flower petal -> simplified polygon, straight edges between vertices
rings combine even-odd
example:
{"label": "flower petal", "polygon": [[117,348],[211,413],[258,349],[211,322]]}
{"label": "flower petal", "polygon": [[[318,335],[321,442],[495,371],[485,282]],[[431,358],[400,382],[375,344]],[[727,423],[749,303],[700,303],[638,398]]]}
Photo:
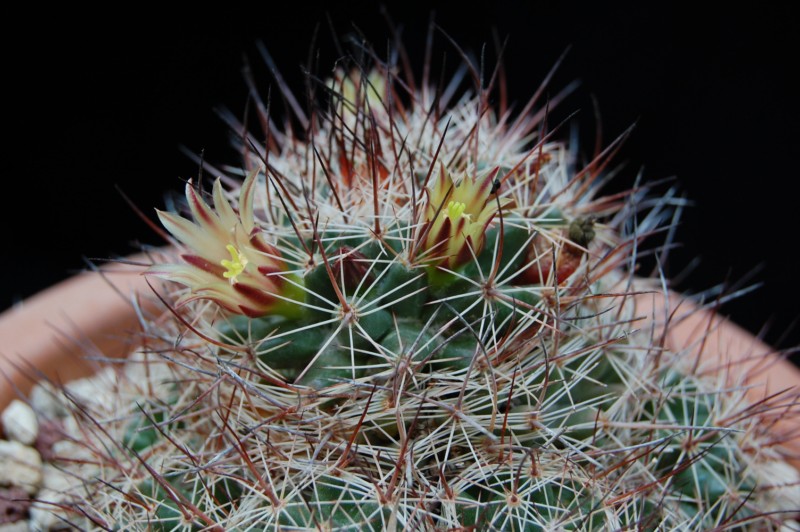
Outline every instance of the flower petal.
{"label": "flower petal", "polygon": [[203,233],[200,227],[185,218],[166,212],[157,210],[157,214],[162,224],[176,239],[189,248],[193,250],[198,254],[211,262],[218,262],[226,258],[224,247],[220,250],[216,241]]}
{"label": "flower petal", "polygon": [[214,206],[213,210],[189,183],[186,188],[186,196],[195,221],[191,221],[172,213],[157,211],[162,223],[178,241],[189,249],[180,256],[186,264],[156,265],[145,272],[189,287],[189,291],[178,299],[179,305],[198,300],[212,300],[228,311],[253,316],[262,316],[269,313],[297,312],[296,305],[289,309],[284,300],[303,296],[293,287],[288,287],[281,276],[286,270],[286,264],[281,257],[279,250],[265,239],[260,229],[255,223],[253,205],[257,181],[257,170],[248,175],[241,189],[238,212],[227,199],[220,178],[215,181],[212,194]]}
{"label": "flower petal", "polygon": [[256,178],[258,171],[257,169],[251,172],[247,177],[244,182],[241,189],[239,203],[239,214],[243,228],[246,234],[250,235],[254,228],[254,212],[253,207],[255,194]]}
{"label": "flower petal", "polygon": [[217,212],[221,226],[227,231],[234,231],[239,224],[239,220],[238,217],[226,198],[221,184],[221,179],[218,178],[213,185],[213,194],[214,208]]}
{"label": "flower petal", "polygon": [[196,255],[184,254],[180,257],[189,264],[206,272],[217,277],[222,276],[225,271],[225,268],[221,266],[221,263],[213,263],[202,257]]}
{"label": "flower petal", "polygon": [[230,228],[225,228],[216,214],[196,191],[190,181],[186,186],[186,196],[196,224],[203,230],[217,236],[216,238],[225,239],[226,235]]}

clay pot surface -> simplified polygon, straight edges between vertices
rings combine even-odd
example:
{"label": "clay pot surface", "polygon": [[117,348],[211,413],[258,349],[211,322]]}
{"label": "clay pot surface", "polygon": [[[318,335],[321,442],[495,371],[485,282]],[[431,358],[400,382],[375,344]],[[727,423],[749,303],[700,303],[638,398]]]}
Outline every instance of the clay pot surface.
{"label": "clay pot surface", "polygon": [[133,301],[140,295],[152,293],[141,271],[145,268],[115,263],[98,271],[82,273],[41,292],[0,314],[0,410],[21,394],[25,396],[36,381],[47,378],[57,382],[65,382],[91,374],[98,367],[97,363],[87,359],[86,354],[102,357],[123,357],[129,352],[131,332],[140,329]]}

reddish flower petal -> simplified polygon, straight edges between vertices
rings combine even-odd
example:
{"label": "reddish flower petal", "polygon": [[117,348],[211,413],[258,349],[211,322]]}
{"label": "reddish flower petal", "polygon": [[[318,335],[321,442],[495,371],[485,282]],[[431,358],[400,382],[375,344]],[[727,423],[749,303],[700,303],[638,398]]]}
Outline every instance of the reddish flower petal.
{"label": "reddish flower petal", "polygon": [[220,278],[225,270],[220,264],[215,264],[200,256],[187,254],[182,254],[181,258],[188,263],[200,269]]}
{"label": "reddish flower petal", "polygon": [[260,289],[241,283],[234,283],[233,286],[234,291],[251,301],[266,307],[274,303],[276,300],[272,295]]}
{"label": "reddish flower petal", "polygon": [[215,232],[224,234],[224,230],[221,226],[220,221],[218,217],[202,198],[200,198],[190,181],[186,186],[186,195],[190,208],[195,219],[203,228],[211,230]]}

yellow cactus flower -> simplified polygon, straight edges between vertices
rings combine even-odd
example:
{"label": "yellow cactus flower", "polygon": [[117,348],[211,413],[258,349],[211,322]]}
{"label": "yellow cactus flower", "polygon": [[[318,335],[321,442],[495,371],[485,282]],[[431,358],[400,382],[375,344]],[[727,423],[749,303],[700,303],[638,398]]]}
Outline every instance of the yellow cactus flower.
{"label": "yellow cactus flower", "polygon": [[[494,199],[493,180],[497,173],[497,169],[481,176],[462,175],[456,183],[444,166],[440,166],[440,172],[432,185],[426,188],[427,204],[420,232],[421,247],[425,252],[425,258],[433,265],[454,269],[468,262],[483,249],[486,229],[498,211],[498,202]],[[502,207],[508,202],[502,201],[499,205]]]}
{"label": "yellow cactus flower", "polygon": [[186,187],[186,197],[195,222],[171,213],[156,211],[164,227],[187,249],[180,256],[186,263],[153,265],[146,273],[187,286],[191,289],[177,301],[179,306],[198,299],[212,300],[230,312],[256,317],[271,313],[287,315],[297,314],[302,308],[293,301],[302,298],[301,290],[289,280],[298,283],[297,276],[287,273],[286,265],[277,249],[266,241],[254,221],[253,207],[256,179],[256,171],[247,177],[241,189],[237,213],[224,196],[221,182],[218,178],[213,187],[213,209],[202,199],[190,182]]}

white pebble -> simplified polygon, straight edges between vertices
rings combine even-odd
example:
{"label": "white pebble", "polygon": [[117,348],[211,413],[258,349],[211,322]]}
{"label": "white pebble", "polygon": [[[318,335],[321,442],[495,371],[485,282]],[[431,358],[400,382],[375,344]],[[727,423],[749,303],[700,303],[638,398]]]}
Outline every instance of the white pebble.
{"label": "white pebble", "polygon": [[760,478],[759,486],[768,487],[770,496],[764,507],[765,511],[778,511],[789,508],[800,508],[800,472],[785,461],[779,459],[757,463],[750,467]]}
{"label": "white pebble", "polygon": [[[45,531],[57,528],[66,522],[58,516],[66,517],[65,513],[57,506],[69,497],[69,490],[80,483],[80,480],[68,475],[50,464],[45,464],[43,471],[43,481],[42,488],[37,494],[34,502],[30,510],[31,531]],[[69,517],[74,520],[74,516]]]}
{"label": "white pebble", "polygon": [[19,400],[14,400],[3,412],[1,417],[5,435],[10,440],[17,441],[25,445],[30,445],[34,443],[38,435],[38,422],[37,417],[32,408],[25,403]]}
{"label": "white pebble", "polygon": [[42,463],[40,455],[35,449],[26,446],[16,441],[10,441],[0,440],[0,486],[18,486],[30,494],[36,494],[42,482]]}
{"label": "white pebble", "polygon": [[0,532],[28,532],[29,528],[28,521],[23,520],[12,523],[0,524]]}
{"label": "white pebble", "polygon": [[67,492],[72,488],[80,484],[80,479],[68,474],[61,469],[49,464],[45,464],[43,468],[43,479],[42,488],[51,490],[63,493]]}
{"label": "white pebble", "polygon": [[105,406],[108,399],[108,394],[99,393],[100,390],[113,390],[118,380],[117,372],[111,366],[100,371],[96,374],[92,376],[72,381],[65,385],[65,389],[71,401],[73,401],[82,406],[89,409],[101,408]]}
{"label": "white pebble", "polygon": [[58,510],[58,505],[63,499],[63,495],[59,492],[48,489],[43,489],[37,495],[36,500],[31,507],[29,512],[30,516],[30,531],[48,531],[60,524],[64,524],[64,521],[59,518],[57,514]]}
{"label": "white pebble", "polygon": [[46,418],[54,419],[62,417],[66,415],[67,411],[63,403],[63,396],[48,384],[39,383],[34,386],[29,395],[30,402],[34,409]]}
{"label": "white pebble", "polygon": [[54,529],[58,524],[64,524],[63,520],[59,518],[58,504],[64,500],[64,495],[60,492],[49,489],[42,489],[36,496],[36,500],[31,507],[30,512],[31,521],[30,526],[30,530],[42,531]]}

